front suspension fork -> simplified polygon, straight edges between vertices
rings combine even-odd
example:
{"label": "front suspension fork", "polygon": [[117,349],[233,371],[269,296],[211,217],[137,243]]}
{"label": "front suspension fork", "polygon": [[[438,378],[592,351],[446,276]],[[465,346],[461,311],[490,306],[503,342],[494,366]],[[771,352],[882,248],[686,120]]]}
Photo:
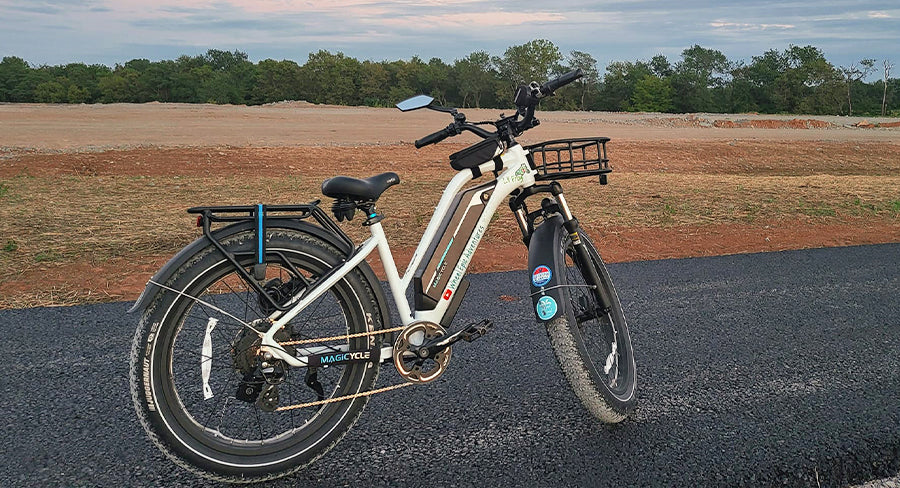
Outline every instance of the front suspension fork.
{"label": "front suspension fork", "polygon": [[[532,186],[524,189],[510,199],[509,204],[523,237],[523,242],[528,246],[533,232],[535,220],[539,217],[544,217],[557,212],[563,217],[563,226],[572,242],[576,258],[585,274],[585,279],[594,289],[601,306],[605,308],[610,307],[606,299],[600,292],[601,288],[601,281],[592,258],[579,233],[579,222],[573,215],[563,193],[562,187],[558,182],[554,181],[548,184]],[[531,213],[528,212],[525,200],[529,197],[539,193],[550,193],[555,201],[546,198],[541,201],[541,209]]]}

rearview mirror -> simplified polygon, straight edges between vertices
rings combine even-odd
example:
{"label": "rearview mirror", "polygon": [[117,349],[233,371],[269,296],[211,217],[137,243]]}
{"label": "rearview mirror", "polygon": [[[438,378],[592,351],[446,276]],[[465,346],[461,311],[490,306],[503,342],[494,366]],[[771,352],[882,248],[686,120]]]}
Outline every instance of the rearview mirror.
{"label": "rearview mirror", "polygon": [[434,100],[434,98],[426,95],[418,95],[395,104],[397,108],[404,112],[407,111],[423,108],[429,106]]}

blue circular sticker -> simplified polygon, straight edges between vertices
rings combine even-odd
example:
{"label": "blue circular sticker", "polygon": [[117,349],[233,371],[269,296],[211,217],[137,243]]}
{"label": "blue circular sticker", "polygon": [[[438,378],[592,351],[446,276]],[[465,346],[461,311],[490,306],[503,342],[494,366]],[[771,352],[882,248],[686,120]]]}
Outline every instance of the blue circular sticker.
{"label": "blue circular sticker", "polygon": [[535,268],[532,274],[532,282],[535,287],[540,287],[545,285],[551,281],[552,276],[552,272],[550,268],[544,265],[540,265]]}
{"label": "blue circular sticker", "polygon": [[557,312],[557,303],[551,296],[543,296],[537,301],[536,310],[538,317],[542,320],[548,320],[555,316]]}

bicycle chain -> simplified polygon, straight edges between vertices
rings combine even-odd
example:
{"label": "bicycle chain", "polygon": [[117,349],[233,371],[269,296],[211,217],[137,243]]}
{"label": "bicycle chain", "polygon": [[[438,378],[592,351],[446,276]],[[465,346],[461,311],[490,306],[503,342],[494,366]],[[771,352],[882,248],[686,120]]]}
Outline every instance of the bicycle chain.
{"label": "bicycle chain", "polygon": [[321,405],[347,400],[351,400],[356,398],[373,395],[409,386],[415,385],[417,383],[407,382],[378,389],[361,392],[360,393],[311,402],[286,406],[276,408],[275,411],[285,411]]}
{"label": "bicycle chain", "polygon": [[277,342],[281,346],[289,346],[322,342],[327,342],[346,339],[350,339],[375,335],[378,335],[400,331],[406,328],[405,326],[401,326],[392,328],[374,331],[351,334],[321,338],[308,339],[293,341]]}
{"label": "bicycle chain", "polygon": [[[299,404],[283,406],[275,409],[276,412],[286,411],[328,404],[346,400],[352,400],[361,397],[369,396],[413,385],[416,383],[406,382],[377,389],[365,391],[359,393]],[[277,342],[281,346],[289,346],[349,339],[390,333],[400,331],[406,328],[405,325],[393,328],[374,331],[322,338],[308,339],[293,341]]]}

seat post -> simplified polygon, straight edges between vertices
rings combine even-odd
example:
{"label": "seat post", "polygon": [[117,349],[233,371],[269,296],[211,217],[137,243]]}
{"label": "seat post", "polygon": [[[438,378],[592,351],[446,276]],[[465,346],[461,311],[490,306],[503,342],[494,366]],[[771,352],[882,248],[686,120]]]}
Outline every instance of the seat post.
{"label": "seat post", "polygon": [[367,220],[361,225],[366,226],[371,226],[375,224],[380,222],[384,218],[383,214],[379,214],[376,210],[374,202],[366,202],[358,204],[358,207],[366,214]]}

